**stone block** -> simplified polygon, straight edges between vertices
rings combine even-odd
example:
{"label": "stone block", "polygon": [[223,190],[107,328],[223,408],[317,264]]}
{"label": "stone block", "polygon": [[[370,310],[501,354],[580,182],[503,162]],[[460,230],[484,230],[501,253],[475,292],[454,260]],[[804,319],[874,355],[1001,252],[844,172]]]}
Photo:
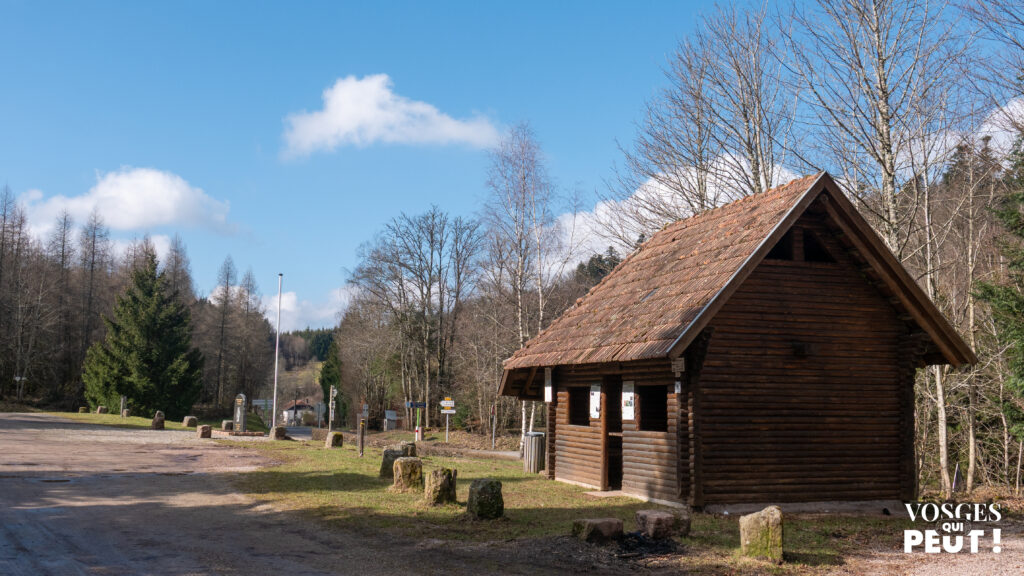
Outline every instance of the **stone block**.
{"label": "stone block", "polygon": [[418,491],[423,489],[423,483],[422,462],[419,458],[413,457],[402,457],[395,460],[393,467],[393,482],[392,491],[404,492],[414,490]]}
{"label": "stone block", "polygon": [[776,563],[781,563],[783,558],[783,526],[781,509],[777,506],[769,506],[761,511],[740,517],[739,521],[740,527],[741,550],[744,555],[766,559]]}
{"label": "stone block", "polygon": [[78,412],[78,413],[82,414],[90,412],[89,411],[88,407],[79,407]]}
{"label": "stone block", "polygon": [[223,431],[234,431],[234,420],[222,420],[221,429]]}
{"label": "stone block", "polygon": [[98,406],[96,410],[96,414],[106,414],[108,413],[108,409],[104,406]]}
{"label": "stone block", "polygon": [[337,431],[333,431],[328,434],[324,440],[325,444],[325,448],[329,449],[334,448],[339,448],[343,446],[343,434]]}
{"label": "stone block", "polygon": [[424,500],[431,505],[438,505],[456,502],[456,493],[457,471],[452,469],[440,468],[431,471],[425,478]]}
{"label": "stone block", "polygon": [[201,439],[212,438],[212,430],[210,425],[202,425],[197,427],[197,437]]}
{"label": "stone block", "polygon": [[152,420],[151,425],[152,430],[163,430],[165,425],[165,417],[163,411],[157,411]]}
{"label": "stone block", "polygon": [[596,544],[605,544],[617,541],[623,537],[623,520],[616,518],[600,518],[596,519],[579,519],[574,521],[572,531],[572,535],[586,542]]}
{"label": "stone block", "polygon": [[198,423],[197,417],[193,416],[185,416],[182,423],[184,427],[197,427]]}
{"label": "stone block", "polygon": [[121,416],[122,418],[126,418],[130,417],[131,412],[130,409],[125,409],[121,411]]}
{"label": "stone block", "polygon": [[407,457],[416,457],[416,449],[414,443],[403,443],[392,445],[385,448],[382,454],[382,461],[379,476],[382,478],[393,479],[393,469],[394,463],[398,458]]}
{"label": "stone block", "polygon": [[490,478],[476,479],[471,483],[467,507],[467,511],[471,516],[482,519],[493,519],[503,516],[504,507],[501,482]]}
{"label": "stone block", "polygon": [[393,444],[387,448],[393,450],[400,452],[403,457],[417,457],[416,443],[411,442],[402,442],[404,443]]}
{"label": "stone block", "polygon": [[675,510],[638,510],[636,514],[636,528],[646,536],[658,540],[675,536],[687,536],[690,532],[690,513],[684,509]]}
{"label": "stone block", "polygon": [[276,426],[271,429],[271,438],[275,440],[283,440],[287,439],[287,432],[285,427],[281,426]]}

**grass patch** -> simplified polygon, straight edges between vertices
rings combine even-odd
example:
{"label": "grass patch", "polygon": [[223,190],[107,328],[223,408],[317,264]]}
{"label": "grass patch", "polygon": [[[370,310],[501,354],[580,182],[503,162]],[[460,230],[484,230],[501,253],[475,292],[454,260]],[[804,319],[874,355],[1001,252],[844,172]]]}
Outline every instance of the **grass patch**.
{"label": "grass patch", "polygon": [[[240,488],[258,499],[273,502],[279,508],[305,511],[330,523],[351,527],[370,528],[402,536],[484,541],[567,534],[574,518],[616,516],[623,519],[628,530],[634,529],[634,512],[652,505],[629,498],[597,499],[583,495],[584,489],[523,473],[521,463],[501,460],[422,456],[425,470],[447,467],[458,470],[457,505],[431,507],[421,503],[422,493],[394,494],[387,491],[391,482],[378,478],[382,450],[367,446],[364,458],[359,458],[355,447],[347,445],[341,449],[323,450],[318,443],[254,443],[244,447],[265,452],[268,457],[284,462],[280,466],[242,474],[236,480]],[[464,515],[470,482],[476,478],[492,477],[502,482],[506,519],[493,522],[472,521]]]}
{"label": "grass patch", "polygon": [[[457,505],[430,507],[420,502],[421,494],[393,494],[387,491],[390,482],[378,478],[381,449],[368,447],[362,460],[353,446],[324,451],[317,442],[270,442],[244,445],[284,464],[279,466],[238,475],[234,479],[239,488],[259,500],[270,502],[277,508],[298,511],[341,529],[380,532],[400,537],[472,541],[491,541],[567,535],[575,518],[616,517],[623,520],[626,532],[635,530],[634,512],[659,506],[624,497],[600,499],[584,495],[585,489],[523,473],[520,462],[485,459],[423,456],[425,471],[443,466],[458,469]],[[786,515],[785,522],[786,563],[778,567],[740,556],[738,516],[694,514],[691,535],[679,540],[686,552],[671,561],[686,570],[703,573],[820,574],[844,564],[849,556],[863,554],[872,549],[900,550],[903,531],[910,526],[909,520],[874,516]],[[487,476],[502,481],[506,518],[496,521],[475,521],[464,515],[470,481]]]}
{"label": "grass patch", "polygon": [[[127,418],[123,418],[118,414],[73,413],[65,412],[50,412],[50,414],[80,422],[121,428],[136,429],[151,429],[152,418],[146,418],[135,416],[131,416]],[[186,428],[179,422],[165,420],[165,428],[172,430],[194,430],[194,428]]]}
{"label": "grass patch", "polygon": [[[58,412],[49,412],[48,414],[58,416],[85,423],[132,429],[151,429],[152,418],[133,416],[124,419],[118,414],[107,413],[109,414]],[[250,413],[247,417],[247,431],[268,433],[269,429],[256,414]],[[195,430],[195,428],[183,426],[180,421],[165,420],[165,429],[174,430]],[[209,425],[214,429],[220,429],[222,420],[205,419],[199,421],[199,425]]]}

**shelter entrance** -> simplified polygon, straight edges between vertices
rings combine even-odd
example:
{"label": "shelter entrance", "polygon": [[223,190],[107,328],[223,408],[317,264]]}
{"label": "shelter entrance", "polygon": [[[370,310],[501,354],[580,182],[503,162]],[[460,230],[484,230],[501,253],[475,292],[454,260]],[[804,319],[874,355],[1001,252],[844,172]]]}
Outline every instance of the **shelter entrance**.
{"label": "shelter entrance", "polygon": [[623,471],[623,444],[621,403],[622,387],[622,379],[618,376],[606,376],[602,384],[604,408],[603,412],[604,420],[604,475],[603,490],[618,490],[622,489]]}

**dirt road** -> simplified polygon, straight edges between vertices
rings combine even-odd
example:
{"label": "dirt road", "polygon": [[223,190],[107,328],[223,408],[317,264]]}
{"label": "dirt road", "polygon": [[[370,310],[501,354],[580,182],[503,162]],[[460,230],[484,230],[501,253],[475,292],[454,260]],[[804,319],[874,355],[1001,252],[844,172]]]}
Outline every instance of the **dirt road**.
{"label": "dirt road", "polygon": [[287,575],[356,574],[512,574],[619,573],[629,565],[578,563],[569,555],[537,555],[527,546],[512,544],[448,544],[425,535],[420,541],[393,541],[385,536],[320,530],[295,514],[273,511],[232,490],[227,475],[265,464],[251,452],[195,439],[192,432],[129,430],[87,425],[40,414],[0,414],[0,575],[150,574],[155,575],[259,574]]}

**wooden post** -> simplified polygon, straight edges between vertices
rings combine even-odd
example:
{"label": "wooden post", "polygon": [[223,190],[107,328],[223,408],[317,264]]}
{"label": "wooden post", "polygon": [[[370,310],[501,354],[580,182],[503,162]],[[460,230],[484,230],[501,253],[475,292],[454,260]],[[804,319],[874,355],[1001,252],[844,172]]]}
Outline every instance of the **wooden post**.
{"label": "wooden post", "polygon": [[684,353],[686,360],[686,371],[684,375],[686,384],[687,412],[687,430],[689,438],[689,492],[687,500],[690,506],[698,509],[704,507],[702,442],[700,420],[701,422],[701,403],[700,374],[710,344],[713,328],[709,327],[702,331]]}
{"label": "wooden post", "polygon": [[918,331],[901,336],[899,345],[900,353],[898,383],[899,387],[900,431],[900,468],[899,472],[900,482],[900,493],[899,498],[905,501],[913,501],[917,499],[917,473],[915,446],[915,378],[917,368],[921,366],[926,344],[926,335],[922,332]]}
{"label": "wooden post", "polygon": [[547,478],[553,480],[555,477],[555,468],[556,464],[555,453],[555,442],[558,394],[557,387],[553,385],[552,401],[547,405],[546,440],[547,444],[546,457],[546,474]]}
{"label": "wooden post", "polygon": [[364,453],[364,446],[365,426],[366,422],[365,419],[360,419],[359,423],[358,434],[358,451],[359,457],[362,457]]}

